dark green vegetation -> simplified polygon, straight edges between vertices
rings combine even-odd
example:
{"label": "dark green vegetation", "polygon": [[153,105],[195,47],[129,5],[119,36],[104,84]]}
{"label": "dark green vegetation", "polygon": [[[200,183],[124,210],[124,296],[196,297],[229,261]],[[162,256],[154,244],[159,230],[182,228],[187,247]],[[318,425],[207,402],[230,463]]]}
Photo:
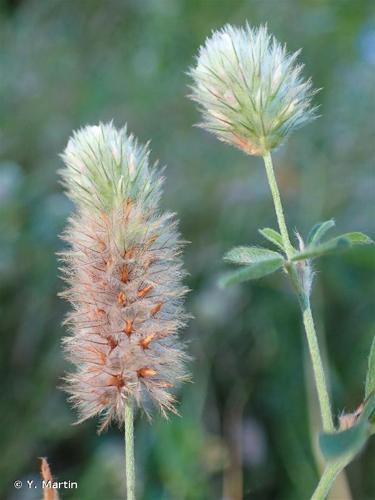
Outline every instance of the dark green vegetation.
{"label": "dark green vegetation", "polygon": [[[282,273],[222,291],[216,285],[223,268],[222,255],[234,246],[265,244],[256,227],[277,227],[262,161],[247,157],[190,125],[200,120],[194,105],[186,99],[188,80],[186,72],[205,36],[225,23],[268,23],[270,30],[293,51],[302,46],[306,72],[322,90],[316,97],[322,118],[297,132],[274,160],[289,224],[305,235],[317,220],[336,219],[337,235],[356,229],[374,237],[374,31],[370,0],[272,0],[256,1],[140,0],[24,1],[2,3],[0,26],[0,318],[1,332],[0,497],[12,499],[40,499],[40,491],[13,489],[13,480],[37,479],[39,456],[48,456],[57,480],[78,481],[79,490],[62,492],[62,498],[77,500],[121,499],[124,491],[123,435],[116,428],[97,438],[95,421],[71,427],[74,416],[58,386],[66,368],[59,343],[64,331],[60,325],[68,306],[55,296],[62,287],[54,254],[63,246],[58,238],[72,207],[62,193],[56,175],[61,162],[57,155],[62,151],[73,128],[114,118],[117,127],[126,122],[141,141],[152,139],[153,158],[167,164],[164,206],[178,212],[184,237],[192,243],[186,248],[186,264],[190,274],[188,308],[196,317],[184,335],[196,360],[192,363],[194,383],[182,387],[180,410],[183,418],[173,417],[166,423],[156,416],[151,427],[144,417],[136,420],[139,497],[146,500],[201,500],[222,498],[303,499],[312,491],[319,477],[309,434],[319,431],[319,414],[310,372],[303,367],[307,353],[297,303]],[[313,301],[321,340],[329,357],[336,416],[342,408],[353,412],[363,398],[368,353],[374,334],[374,256],[371,246],[316,260],[316,283]],[[347,476],[355,499],[369,500],[375,497],[375,440],[349,466]]]}

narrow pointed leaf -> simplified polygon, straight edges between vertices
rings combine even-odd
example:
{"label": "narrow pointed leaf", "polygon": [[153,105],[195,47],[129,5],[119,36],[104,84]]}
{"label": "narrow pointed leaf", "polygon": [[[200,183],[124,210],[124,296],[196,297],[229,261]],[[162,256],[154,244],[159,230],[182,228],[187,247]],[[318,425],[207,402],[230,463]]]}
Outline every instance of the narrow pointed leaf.
{"label": "narrow pointed leaf", "polygon": [[315,245],[309,245],[302,251],[293,256],[292,260],[297,261],[297,260],[310,259],[322,256],[327,254],[336,252],[357,245],[369,244],[373,242],[368,236],[362,233],[358,232],[353,232],[347,233],[327,241],[321,244]]}
{"label": "narrow pointed leaf", "polygon": [[307,243],[308,245],[312,244],[316,244],[321,240],[325,233],[335,225],[335,223],[333,219],[327,221],[318,223],[317,224],[313,226],[308,235],[307,239]]}
{"label": "narrow pointed leaf", "polygon": [[323,454],[327,460],[335,460],[346,455],[351,455],[353,456],[360,451],[373,431],[371,424],[375,410],[375,392],[369,396],[364,404],[364,408],[356,424],[348,429],[342,431],[331,433],[322,433],[319,438],[319,443]]}
{"label": "narrow pointed leaf", "polygon": [[283,242],[281,234],[275,230],[271,228],[264,228],[260,230],[259,229],[260,234],[276,246],[282,250],[284,250]]}
{"label": "narrow pointed leaf", "polygon": [[366,402],[365,400],[365,405],[361,418],[368,421],[372,421],[374,420],[375,406],[375,393],[373,390],[367,397]]}
{"label": "narrow pointed leaf", "polygon": [[281,259],[283,262],[283,256],[277,252],[264,248],[259,247],[255,247],[239,246],[240,247],[235,247],[225,254],[224,260],[235,264],[246,265],[254,264],[265,261],[277,259]]}
{"label": "narrow pointed leaf", "polygon": [[342,456],[350,454],[354,455],[359,452],[367,440],[369,428],[369,423],[361,420],[359,423],[344,431],[333,433],[324,433],[320,435],[319,442],[322,453],[327,460],[335,460]]}
{"label": "narrow pointed leaf", "polygon": [[292,258],[293,261],[316,258],[337,251],[342,250],[351,246],[350,241],[343,238],[335,238],[324,243],[317,245],[309,245],[303,250],[294,255]]}
{"label": "narrow pointed leaf", "polygon": [[368,362],[368,368],[366,377],[365,396],[368,397],[371,393],[371,392],[375,391],[375,336],[374,338],[371,347]]}
{"label": "narrow pointed leaf", "polygon": [[370,237],[365,234],[361,232],[349,232],[351,233],[346,233],[338,237],[339,238],[344,238],[350,241],[351,245],[360,244],[371,244],[375,242],[370,238]]}
{"label": "narrow pointed leaf", "polygon": [[283,258],[273,258],[275,259],[264,260],[242,268],[236,271],[227,273],[219,280],[219,284],[221,287],[225,287],[247,281],[260,278],[267,275],[272,273],[282,267],[283,263]]}

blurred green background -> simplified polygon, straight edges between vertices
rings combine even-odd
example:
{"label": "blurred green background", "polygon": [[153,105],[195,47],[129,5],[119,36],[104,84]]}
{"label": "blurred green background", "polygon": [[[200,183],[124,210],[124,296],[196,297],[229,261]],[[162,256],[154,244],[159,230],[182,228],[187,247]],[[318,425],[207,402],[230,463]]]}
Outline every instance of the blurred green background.
{"label": "blurred green background", "polygon": [[[191,291],[187,307],[195,317],[184,335],[194,359],[191,365],[194,383],[185,385],[180,392],[182,418],[172,416],[168,423],[156,416],[151,426],[141,414],[136,421],[136,451],[139,497],[146,500],[308,499],[317,481],[320,464],[314,438],[319,428],[319,416],[297,304],[287,281],[281,274],[221,292],[215,282],[224,267],[222,254],[235,244],[264,244],[256,228],[277,225],[261,161],[230,148],[192,125],[200,119],[195,107],[187,98],[189,81],[186,72],[204,38],[225,23],[268,23],[270,30],[293,51],[303,46],[302,60],[306,63],[305,75],[312,75],[315,86],[323,88],[316,98],[322,118],[295,134],[276,156],[277,171],[289,224],[304,235],[315,222],[335,217],[339,231],[360,230],[374,236],[374,210],[375,14],[372,0],[80,0],[1,1],[0,32],[0,319],[1,331],[0,498],[15,500],[40,499],[40,490],[14,489],[13,480],[38,479],[38,456],[48,456],[55,478],[79,482],[79,489],[60,492],[63,500],[116,500],[124,497],[123,435],[116,427],[98,438],[95,421],[72,427],[75,416],[58,387],[67,367],[59,344],[64,333],[61,323],[68,306],[56,296],[63,287],[54,253],[63,247],[58,237],[72,208],[59,186],[57,170],[63,165],[59,157],[73,128],[111,119],[120,127],[125,121],[142,142],[150,139],[154,158],[167,165],[164,205],[179,214],[183,236],[191,242],[185,253]],[[369,247],[326,258],[317,262],[313,303],[325,355],[329,360],[335,412],[354,410],[362,400],[367,356],[374,333],[374,253]],[[354,499],[375,499],[375,439],[348,468],[347,479]],[[343,478],[332,498],[350,499]]]}

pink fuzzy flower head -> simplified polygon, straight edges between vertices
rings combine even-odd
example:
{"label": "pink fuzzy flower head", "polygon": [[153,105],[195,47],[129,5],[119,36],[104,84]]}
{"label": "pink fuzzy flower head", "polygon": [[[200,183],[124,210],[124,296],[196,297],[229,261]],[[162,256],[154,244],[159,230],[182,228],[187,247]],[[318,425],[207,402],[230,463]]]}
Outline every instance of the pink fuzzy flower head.
{"label": "pink fuzzy flower head", "polygon": [[79,411],[79,423],[97,414],[101,417],[101,431],[114,419],[120,424],[124,421],[124,403],[127,398],[133,398],[147,412],[151,401],[164,413],[175,410],[173,388],[187,377],[184,366],[187,356],[177,334],[186,321],[182,303],[187,289],[181,284],[184,273],[180,256],[181,243],[173,214],[160,212],[158,207],[162,180],[156,168],[149,167],[147,146],[142,148],[124,129],[116,130],[111,124],[87,127],[73,134],[63,155],[66,166],[62,174],[68,194],[77,207],[63,236],[71,248],[62,255],[64,276],[69,288],[62,294],[74,306],[66,320],[70,333],[64,340],[64,346],[69,359],[77,367],[65,380],[72,401]]}

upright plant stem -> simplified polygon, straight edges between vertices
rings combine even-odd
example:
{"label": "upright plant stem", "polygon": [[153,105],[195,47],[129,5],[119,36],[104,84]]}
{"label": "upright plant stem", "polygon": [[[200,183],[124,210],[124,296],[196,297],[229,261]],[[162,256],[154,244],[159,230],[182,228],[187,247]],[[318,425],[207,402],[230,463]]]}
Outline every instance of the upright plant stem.
{"label": "upright plant stem", "polygon": [[337,476],[350,460],[348,459],[342,459],[342,460],[328,464],[324,471],[323,475],[321,477],[317,487],[312,495],[311,500],[322,500],[326,499],[333,484]]}
{"label": "upright plant stem", "polygon": [[320,407],[323,426],[324,431],[329,432],[333,431],[334,427],[329,396],[319,346],[314,324],[309,298],[305,295],[305,301],[301,305],[304,325],[310,353],[318,396]]}
{"label": "upright plant stem", "polygon": [[291,244],[285,219],[279,191],[277,183],[274,172],[272,159],[270,151],[263,158],[264,160],[267,176],[272,195],[277,218],[278,223],[281,235],[283,240],[284,246],[288,259],[292,258],[293,252],[293,248]]}
{"label": "upright plant stem", "polygon": [[135,500],[135,471],[134,448],[134,424],[133,403],[130,397],[125,400],[125,412],[124,416],[125,420],[125,452],[126,474],[126,480],[127,500]]}
{"label": "upright plant stem", "polygon": [[[293,283],[297,290],[302,310],[303,320],[307,338],[308,344],[318,396],[323,427],[325,431],[331,431],[334,429],[329,397],[319,346],[311,310],[309,298],[299,278],[294,264],[291,261],[288,270],[289,275]],[[294,251],[290,241],[288,231],[282,206],[281,199],[273,167],[271,154],[269,152],[263,156],[268,180],[272,195],[278,223],[286,254],[289,261],[290,261]]]}

